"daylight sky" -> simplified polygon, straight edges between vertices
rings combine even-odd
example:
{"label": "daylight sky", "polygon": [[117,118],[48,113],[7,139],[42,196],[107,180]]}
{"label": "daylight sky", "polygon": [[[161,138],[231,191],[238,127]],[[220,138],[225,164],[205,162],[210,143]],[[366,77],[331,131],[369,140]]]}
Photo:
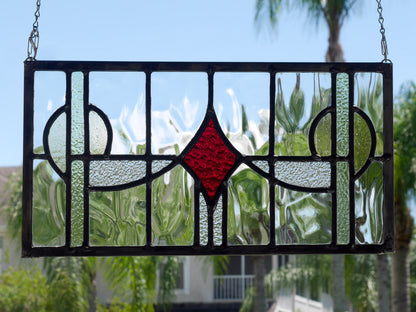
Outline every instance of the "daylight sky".
{"label": "daylight sky", "polygon": [[[323,62],[327,46],[327,29],[323,23],[317,26],[298,11],[283,13],[280,17],[278,29],[274,30],[254,24],[255,0],[125,0],[121,1],[93,0],[49,1],[43,0],[39,22],[40,44],[37,59],[42,60],[140,61],[264,61],[287,62]],[[2,148],[0,155],[0,166],[17,166],[22,164],[23,92],[23,62],[27,55],[27,39],[34,20],[35,0],[3,1],[0,12],[0,101],[2,110],[0,116],[0,141]],[[416,81],[415,28],[413,21],[416,10],[416,0],[383,0],[382,5],[390,58],[394,65],[394,95],[398,95],[401,85],[412,79]],[[347,62],[381,62],[380,38],[376,0],[360,0],[361,4],[345,23],[341,35],[341,41]]]}

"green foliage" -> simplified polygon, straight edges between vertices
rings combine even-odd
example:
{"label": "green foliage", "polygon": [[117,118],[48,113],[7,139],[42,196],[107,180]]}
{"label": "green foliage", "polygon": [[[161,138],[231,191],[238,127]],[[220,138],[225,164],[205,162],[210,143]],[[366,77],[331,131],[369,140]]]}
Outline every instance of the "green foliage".
{"label": "green foliage", "polygon": [[59,311],[57,310],[52,310],[53,302],[49,297],[51,292],[46,277],[37,269],[31,270],[27,270],[23,268],[19,269],[10,268],[0,275],[0,312],[28,312],[35,311],[39,312],[54,311]]}

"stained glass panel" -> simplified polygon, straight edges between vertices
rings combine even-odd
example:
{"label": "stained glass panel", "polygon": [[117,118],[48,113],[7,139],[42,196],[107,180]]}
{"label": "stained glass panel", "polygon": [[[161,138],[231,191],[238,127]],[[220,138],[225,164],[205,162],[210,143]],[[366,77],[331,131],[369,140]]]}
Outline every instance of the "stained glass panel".
{"label": "stained glass panel", "polygon": [[186,255],[294,253],[378,253],[393,250],[392,141],[392,64],[258,63],[63,62],[27,61],[25,65],[24,178],[23,205],[23,256]]}

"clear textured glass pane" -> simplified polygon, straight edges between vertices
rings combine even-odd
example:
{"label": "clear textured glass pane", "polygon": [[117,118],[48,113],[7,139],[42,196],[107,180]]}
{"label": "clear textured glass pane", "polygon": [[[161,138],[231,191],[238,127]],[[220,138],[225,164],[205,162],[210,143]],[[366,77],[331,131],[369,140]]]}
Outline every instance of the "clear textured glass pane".
{"label": "clear textured glass pane", "polygon": [[289,190],[278,186],[276,190],[275,218],[276,222],[276,242],[278,245],[283,244],[329,244],[331,241],[331,221],[332,216],[331,211],[332,195],[327,193],[306,193]]}
{"label": "clear textured glass pane", "polygon": [[34,161],[33,180],[33,228],[32,232],[33,236],[33,245],[36,247],[46,246],[51,247],[63,246],[65,243],[65,227],[66,195],[66,186],[62,179],[57,176],[47,161]]}
{"label": "clear textured glass pane", "polygon": [[222,243],[222,224],[223,208],[222,197],[220,197],[216,206],[213,217],[214,219],[214,245],[218,246],[223,244]]}
{"label": "clear textured glass pane", "polygon": [[71,154],[82,154],[84,151],[84,76],[82,72],[72,72],[71,90],[72,94],[71,107]]}
{"label": "clear textured glass pane", "polygon": [[135,187],[120,191],[110,192],[91,192],[89,197],[90,205],[90,243],[94,246],[143,246],[146,241],[146,232],[145,228],[146,220],[146,185],[142,185]]}
{"label": "clear textured glass pane", "polygon": [[34,152],[41,155],[44,151],[43,146],[43,134],[46,123],[53,113],[60,107],[65,104],[65,86],[66,88],[65,75],[63,72],[56,72],[39,71],[35,72],[34,113],[34,135],[33,139],[34,147]]}
{"label": "clear textured glass pane", "polygon": [[269,165],[268,161],[253,161],[253,164],[257,166],[257,167],[261,169],[265,172],[268,173],[269,171]]}
{"label": "clear textured glass pane", "polygon": [[152,152],[156,154],[179,154],[186,146],[190,141],[198,129],[204,117],[208,100],[208,85],[207,74],[203,73],[173,73],[160,72],[152,74],[152,127],[151,131],[152,137]]}
{"label": "clear textured glass pane", "polygon": [[275,151],[275,155],[294,156],[292,155],[309,156],[311,153],[309,149],[308,138],[310,127],[313,120],[319,112],[331,105],[331,77],[329,73],[278,73],[276,76],[276,98]]}
{"label": "clear textured glass pane", "polygon": [[193,205],[194,199],[194,182],[191,176],[179,165],[160,177],[154,180],[152,184],[152,245],[192,245],[194,238],[194,209]]}
{"label": "clear textured glass pane", "polygon": [[348,244],[350,240],[350,198],[349,185],[350,181],[349,168],[349,164],[346,162],[338,162],[337,165],[337,190],[336,188],[337,194],[337,244]]}
{"label": "clear textured glass pane", "polygon": [[277,161],[275,164],[275,175],[277,179],[288,184],[297,186],[315,188],[324,188],[330,186],[331,178],[331,170],[329,162],[299,162]]}
{"label": "clear textured glass pane", "polygon": [[100,108],[109,119],[112,127],[113,135],[113,139],[111,149],[111,154],[144,154],[146,141],[145,78],[145,74],[137,72],[90,72],[90,103]]}
{"label": "clear textured glass pane", "polygon": [[349,152],[349,77],[347,73],[341,73],[337,74],[336,89],[336,108],[337,142],[337,154],[340,156],[347,156]]}
{"label": "clear textured glass pane", "polygon": [[156,173],[158,172],[173,162],[169,160],[159,160],[157,161],[153,161],[152,164],[152,173]]}
{"label": "clear textured glass pane", "polygon": [[379,244],[383,243],[383,206],[384,202],[383,181],[383,166],[381,162],[373,162],[361,177],[355,181],[355,206],[356,228],[356,243],[363,244]]}
{"label": "clear textured glass pane", "polygon": [[375,128],[377,139],[376,150],[376,154],[379,155],[383,154],[383,75],[379,73],[356,73],[354,77],[354,104],[364,111],[370,118]]}
{"label": "clear textured glass pane", "polygon": [[357,114],[354,114],[354,164],[355,172],[358,172],[365,164],[370,154],[371,146],[371,136],[370,131],[367,124],[361,116]]}
{"label": "clear textured glass pane", "polygon": [[206,202],[202,194],[200,194],[200,243],[203,247],[204,246],[208,244],[208,210]]}
{"label": "clear textured glass pane", "polygon": [[66,122],[67,116],[66,118],[66,113],[61,113],[63,114],[59,115],[52,125],[49,132],[48,141],[49,148],[52,159],[61,171],[64,172],[66,171]]}
{"label": "clear textured glass pane", "polygon": [[122,185],[142,179],[146,173],[146,161],[120,160],[104,160],[102,161],[91,161],[90,166],[90,186],[111,186]]}
{"label": "clear textured glass pane", "polygon": [[317,126],[314,135],[314,140],[316,151],[319,156],[331,156],[332,142],[331,138],[332,126],[332,121],[331,114],[326,114],[320,121]]}
{"label": "clear textured glass pane", "polygon": [[268,244],[270,240],[269,211],[269,185],[266,179],[244,166],[240,166],[234,174],[230,178],[228,186],[229,195],[228,204],[228,243],[231,245],[247,245],[258,244],[263,245]]}
{"label": "clear textured glass pane", "polygon": [[270,85],[270,75],[267,73],[216,73],[214,77],[214,106],[220,122],[223,131],[231,142],[241,153],[249,155],[258,154],[264,155],[268,153],[269,121],[270,109],[269,91]]}
{"label": "clear textured glass pane", "polygon": [[100,116],[94,111],[89,111],[89,131],[90,131],[89,135],[90,153],[93,154],[104,154],[108,141],[108,134],[107,129],[104,122]]}
{"label": "clear textured glass pane", "polygon": [[84,166],[82,161],[73,161],[71,167],[71,228],[71,247],[77,246],[81,246],[83,242],[84,206]]}

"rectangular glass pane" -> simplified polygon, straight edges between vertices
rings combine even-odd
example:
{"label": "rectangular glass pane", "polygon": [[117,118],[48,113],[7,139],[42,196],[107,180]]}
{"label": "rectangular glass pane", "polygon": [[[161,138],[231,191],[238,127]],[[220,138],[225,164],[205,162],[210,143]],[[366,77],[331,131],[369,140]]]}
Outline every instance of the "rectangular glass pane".
{"label": "rectangular glass pane", "polygon": [[34,105],[34,138],[33,136],[34,143],[33,147],[36,154],[43,154],[44,150],[43,145],[43,134],[45,126],[48,120],[55,111],[58,108],[65,104],[65,91],[66,85],[64,72],[56,72],[40,71],[35,73],[35,82]]}
{"label": "rectangular glass pane", "polygon": [[71,247],[77,246],[81,246],[83,242],[84,216],[84,166],[82,161],[73,161],[71,168],[71,232]]}
{"label": "rectangular glass pane", "polygon": [[159,154],[179,154],[191,140],[200,126],[204,116],[208,102],[208,81],[206,73],[176,73],[158,72],[152,74],[152,127],[151,131],[152,139],[152,153]]}
{"label": "rectangular glass pane", "polygon": [[146,141],[146,120],[145,97],[146,99],[145,84],[146,78],[144,73],[140,72],[91,72],[89,77],[90,83],[89,98],[89,103],[97,107],[106,114],[111,124],[113,135],[113,139],[111,147],[111,154],[144,154]]}
{"label": "rectangular glass pane", "polygon": [[383,172],[383,164],[380,162],[373,162],[370,166],[359,179],[355,181],[355,208],[356,230],[356,243],[361,244],[379,244],[383,243],[383,215],[384,195]]}
{"label": "rectangular glass pane", "polygon": [[193,204],[194,200],[194,182],[190,175],[181,167],[177,166],[169,172],[154,180],[152,184],[152,245],[159,246],[170,245],[168,246],[181,245],[192,245],[194,238],[194,208]]}
{"label": "rectangular glass pane", "polygon": [[331,194],[325,193],[306,193],[291,190],[278,186],[275,191],[276,197],[275,211],[276,225],[276,245],[307,244],[329,244],[331,241],[331,224],[332,215],[331,210],[332,202],[332,198]]}
{"label": "rectangular glass pane", "polygon": [[82,154],[84,151],[84,76],[82,72],[73,72],[71,79],[71,93],[72,91],[71,100],[71,154]]}
{"label": "rectangular glass pane", "polygon": [[383,155],[383,117],[384,113],[383,104],[383,75],[380,73],[356,73],[354,77],[354,105],[358,107],[365,112],[370,119],[375,128],[377,140],[376,145],[376,155]]}
{"label": "rectangular glass pane", "polygon": [[337,244],[348,244],[350,241],[350,196],[349,187],[350,183],[349,164],[346,162],[338,162],[337,165],[337,180],[336,178],[337,186]]}
{"label": "rectangular glass pane", "polygon": [[136,187],[120,191],[108,192],[91,192],[89,197],[90,207],[90,244],[93,246],[143,246],[146,242],[146,232],[145,228],[146,220],[146,188],[144,184]]}
{"label": "rectangular glass pane", "polygon": [[336,89],[336,118],[337,132],[336,136],[337,140],[337,155],[342,156],[347,156],[349,152],[349,77],[347,73],[341,73],[337,74]]}
{"label": "rectangular glass pane", "polygon": [[308,142],[308,135],[312,122],[317,115],[331,104],[331,77],[329,73],[278,73],[276,76],[276,101],[275,108],[276,112],[275,117],[276,118],[274,131],[275,135],[275,154],[283,156],[307,156],[311,155]]}
{"label": "rectangular glass pane", "polygon": [[54,247],[65,245],[65,224],[66,202],[66,186],[62,179],[57,176],[47,161],[34,161],[33,180],[33,218],[32,222],[33,246]]}
{"label": "rectangular glass pane", "polygon": [[214,107],[218,115],[222,129],[233,145],[242,153],[248,155],[258,154],[259,155],[264,155],[268,153],[268,149],[270,104],[270,74],[266,73],[217,73],[214,77]]}
{"label": "rectangular glass pane", "polygon": [[229,194],[228,203],[228,245],[251,245],[255,244],[262,245],[268,244],[270,240],[269,211],[269,182],[252,170],[244,166],[240,166],[231,177],[228,184],[228,190]]}

